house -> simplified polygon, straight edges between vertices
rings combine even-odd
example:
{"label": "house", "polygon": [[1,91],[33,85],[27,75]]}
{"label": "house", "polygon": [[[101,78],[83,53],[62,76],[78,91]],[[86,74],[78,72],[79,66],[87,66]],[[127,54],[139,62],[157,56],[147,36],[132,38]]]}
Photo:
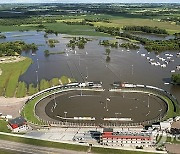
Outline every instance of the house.
{"label": "house", "polygon": [[18,132],[16,133],[21,132],[25,132],[30,129],[30,126],[28,125],[26,120],[22,117],[17,117],[17,118],[9,120],[8,123],[8,128],[12,130],[12,132]]}

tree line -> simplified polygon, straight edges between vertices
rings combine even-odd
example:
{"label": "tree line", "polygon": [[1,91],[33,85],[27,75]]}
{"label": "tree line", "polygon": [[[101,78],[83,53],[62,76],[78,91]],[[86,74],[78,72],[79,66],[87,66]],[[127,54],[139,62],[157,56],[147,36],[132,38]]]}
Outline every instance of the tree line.
{"label": "tree line", "polygon": [[33,43],[31,44],[27,44],[23,41],[16,41],[14,42],[10,42],[0,43],[0,57],[5,56],[11,56],[20,55],[22,51],[26,51],[31,50],[36,51],[38,49],[37,45]]}
{"label": "tree line", "polygon": [[139,31],[147,33],[164,34],[168,34],[168,32],[164,29],[163,29],[156,27],[142,26],[126,26],[122,28],[122,30],[129,31]]}

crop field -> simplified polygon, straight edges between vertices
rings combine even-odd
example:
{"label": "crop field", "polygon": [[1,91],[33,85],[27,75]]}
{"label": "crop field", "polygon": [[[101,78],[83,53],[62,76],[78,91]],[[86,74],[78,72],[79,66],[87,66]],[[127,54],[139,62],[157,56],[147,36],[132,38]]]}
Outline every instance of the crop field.
{"label": "crop field", "polygon": [[123,18],[125,19],[121,18],[123,19],[116,19],[111,20],[112,23],[96,22],[93,24],[96,26],[101,26],[114,27],[118,27],[122,28],[122,27],[127,25],[144,26],[150,26],[154,27],[156,26],[160,28],[165,29],[171,34],[173,34],[180,31],[180,26],[173,24],[172,24],[169,22],[161,22],[153,20],[148,19],[132,18]]}

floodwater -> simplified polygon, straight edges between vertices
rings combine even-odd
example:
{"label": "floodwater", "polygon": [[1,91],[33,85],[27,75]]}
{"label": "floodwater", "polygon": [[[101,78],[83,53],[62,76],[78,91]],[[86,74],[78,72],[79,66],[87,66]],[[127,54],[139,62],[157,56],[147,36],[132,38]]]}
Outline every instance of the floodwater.
{"label": "floodwater", "polygon": [[[171,70],[175,70],[178,74],[180,71],[176,70],[176,66],[180,64],[180,58],[176,57],[177,52],[169,51],[160,54],[160,57],[167,58],[164,53],[169,53],[174,56],[170,59],[174,60],[168,64],[167,67],[163,68],[159,66],[154,66],[150,64],[146,57],[149,57],[158,61],[162,64],[164,63],[159,60],[153,52],[148,54],[146,50],[141,46],[138,54],[137,51],[139,50],[131,50],[128,52],[125,48],[111,49],[110,58],[110,62],[106,62],[105,47],[98,45],[99,40],[108,39],[113,39],[109,37],[94,37],[92,41],[88,42],[85,46],[85,49],[76,49],[76,55],[74,51],[69,51],[66,45],[70,39],[69,35],[61,34],[57,36],[53,35],[48,35],[48,38],[58,39],[60,43],[57,44],[55,48],[50,48],[46,43],[47,38],[44,38],[44,32],[29,31],[27,32],[13,32],[3,33],[8,37],[4,40],[0,38],[0,42],[9,41],[22,40],[28,43],[35,43],[39,45],[39,48],[35,55],[32,55],[32,52],[23,52],[22,55],[29,57],[33,59],[33,64],[29,68],[26,73],[21,76],[19,80],[28,83],[37,83],[37,78],[36,69],[38,72],[38,77],[39,81],[44,78],[45,79],[50,79],[64,75],[75,78],[78,82],[82,82],[86,80],[93,81],[102,81],[104,88],[108,89],[110,84],[115,81],[119,81],[132,83],[150,85],[165,89],[174,95],[180,101],[180,86],[171,85],[163,84],[166,82],[170,82]],[[61,54],[51,55],[47,57],[44,56],[44,50],[47,49],[52,52],[56,52],[65,51],[67,54]],[[159,39],[159,36],[152,36],[157,39]],[[117,40],[121,43],[125,40]],[[151,34],[145,37],[152,37]],[[141,56],[141,54],[145,54],[145,57]]]}

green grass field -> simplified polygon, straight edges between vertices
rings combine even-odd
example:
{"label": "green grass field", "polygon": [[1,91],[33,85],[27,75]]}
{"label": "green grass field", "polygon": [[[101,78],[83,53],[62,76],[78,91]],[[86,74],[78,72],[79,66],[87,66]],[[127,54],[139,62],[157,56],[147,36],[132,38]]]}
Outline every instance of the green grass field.
{"label": "green grass field", "polygon": [[43,122],[39,121],[35,115],[34,114],[34,107],[37,101],[44,96],[46,95],[42,95],[34,99],[33,100],[26,104],[21,114],[25,117],[26,120],[35,124],[41,125],[45,124]]}
{"label": "green grass field", "polygon": [[1,64],[0,63],[0,67],[2,71],[2,73],[0,77],[0,95],[3,95],[7,97],[13,97],[15,95],[16,89],[18,85],[18,82],[19,76],[23,74],[28,68],[32,62],[33,61],[29,58],[26,58],[26,59],[20,62],[13,63]]}
{"label": "green grass field", "polygon": [[[55,30],[56,31],[60,33],[63,33],[73,35],[80,35],[99,36],[107,36],[109,35],[98,32],[95,32],[94,28],[93,26],[83,25],[68,25],[62,22],[64,21],[77,22],[83,21],[81,20],[85,19],[94,19],[98,18],[109,19],[111,23],[103,22],[94,22],[94,25],[97,26],[119,27],[122,28],[122,27],[127,25],[144,26],[152,26],[152,27],[156,26],[160,28],[165,29],[171,34],[173,34],[177,32],[180,32],[180,26],[176,25],[172,22],[161,22],[156,19],[154,20],[147,18],[136,17],[128,16],[117,16],[102,14],[99,14],[95,15],[88,15],[74,16],[70,16],[58,17],[61,19],[57,20],[56,19],[57,23],[44,23],[47,29]],[[30,25],[12,26],[4,26],[0,25],[0,31],[3,32],[23,30],[37,30],[37,24],[28,24]]]}
{"label": "green grass field", "polygon": [[94,29],[94,27],[86,25],[68,25],[64,23],[59,22],[57,23],[48,23],[43,25],[45,25],[47,29],[54,30],[60,33],[68,34],[73,35],[81,35],[96,36],[108,36],[107,34],[99,33],[101,32],[96,32]]}
{"label": "green grass field", "polygon": [[0,132],[4,132],[9,133],[10,131],[7,126],[8,122],[4,120],[1,120],[0,118]]}
{"label": "green grass field", "polygon": [[0,31],[3,32],[17,31],[22,30],[35,30],[38,28],[32,25],[31,27],[31,25],[27,26],[4,26],[0,25]]}

